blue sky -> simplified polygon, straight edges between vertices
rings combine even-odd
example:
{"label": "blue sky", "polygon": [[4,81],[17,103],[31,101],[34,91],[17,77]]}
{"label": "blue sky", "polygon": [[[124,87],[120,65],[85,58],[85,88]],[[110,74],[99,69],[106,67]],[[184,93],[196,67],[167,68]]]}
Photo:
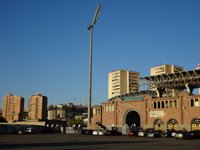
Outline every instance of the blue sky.
{"label": "blue sky", "polygon": [[[93,41],[93,68],[92,105],[99,104],[107,100],[107,77],[109,72],[118,69],[127,69],[140,72],[142,77],[150,75],[150,68],[163,64],[170,64],[183,66],[185,70],[193,70],[200,61],[200,0],[1,0],[0,5],[0,99],[9,93],[16,95],[23,96],[27,106],[28,97],[38,92],[48,96],[49,101],[48,104],[64,104],[68,102],[87,104],[88,90],[89,41],[89,32],[87,29],[88,24],[92,21],[97,5],[102,3],[102,9],[97,23],[94,28]],[[3,105],[1,99],[0,107]]]}

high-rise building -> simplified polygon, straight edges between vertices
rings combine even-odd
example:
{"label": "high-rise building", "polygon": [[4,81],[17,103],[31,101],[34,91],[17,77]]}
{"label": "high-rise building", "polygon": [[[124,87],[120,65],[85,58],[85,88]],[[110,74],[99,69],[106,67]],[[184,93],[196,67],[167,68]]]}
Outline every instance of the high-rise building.
{"label": "high-rise building", "polygon": [[48,98],[39,93],[38,93],[34,95],[30,97],[29,96],[28,105],[28,120],[46,120],[47,118],[47,104]]}
{"label": "high-rise building", "polygon": [[108,75],[108,99],[113,98],[113,97],[131,93],[138,92],[139,90],[139,74],[140,73],[127,70],[115,70],[117,71],[110,72]]}
{"label": "high-rise building", "polygon": [[3,98],[3,112],[2,116],[9,122],[18,121],[22,121],[23,119],[24,103],[24,98],[20,96],[15,96],[11,94],[7,95]]}
{"label": "high-rise building", "polygon": [[157,66],[153,68],[151,68],[150,72],[151,70],[151,76],[154,76],[163,74],[167,74],[179,72],[183,71],[183,67],[179,66],[169,65],[160,65],[162,66]]}

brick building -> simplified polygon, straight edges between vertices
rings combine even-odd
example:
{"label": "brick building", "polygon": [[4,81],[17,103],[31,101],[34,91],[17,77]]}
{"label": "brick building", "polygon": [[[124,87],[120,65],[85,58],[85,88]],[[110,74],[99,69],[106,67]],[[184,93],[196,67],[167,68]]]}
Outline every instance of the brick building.
{"label": "brick building", "polygon": [[7,95],[3,98],[3,110],[2,117],[4,117],[8,122],[19,121],[23,120],[23,116],[24,104],[24,98],[20,96],[15,96],[11,94]]}
{"label": "brick building", "polygon": [[119,127],[121,128],[129,126],[129,127],[133,126],[145,128],[154,128],[157,130],[164,130],[168,128],[179,129],[196,130],[200,130],[200,95],[196,94],[193,94],[193,90],[200,87],[200,69],[188,71],[177,71],[169,73],[159,74],[153,76],[140,78],[140,82],[144,81],[144,82],[149,84],[150,90],[137,92],[133,93],[116,96],[103,103],[99,106],[93,106],[93,115],[92,122],[90,128],[98,128],[99,123],[100,123],[108,128],[111,127]]}
{"label": "brick building", "polygon": [[34,95],[30,97],[29,96],[28,105],[28,120],[46,120],[47,118],[47,104],[48,98],[39,93],[38,93]]}
{"label": "brick building", "polygon": [[149,95],[141,96],[123,96],[115,98],[109,101],[105,102],[100,106],[93,106],[93,117],[91,127],[96,128],[96,122],[100,122],[107,127],[111,127],[113,126],[117,127],[130,126],[134,125],[135,126],[145,128],[154,128],[158,130],[163,130],[167,128],[172,128],[177,130],[184,128],[188,130],[200,130],[200,95],[189,95],[188,92],[181,92],[175,97],[157,98],[153,98]]}

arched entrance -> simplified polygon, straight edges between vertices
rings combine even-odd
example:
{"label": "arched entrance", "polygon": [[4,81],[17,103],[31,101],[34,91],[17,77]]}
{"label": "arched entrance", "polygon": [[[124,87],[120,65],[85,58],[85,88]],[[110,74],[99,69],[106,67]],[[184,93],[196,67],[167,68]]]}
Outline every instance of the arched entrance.
{"label": "arched entrance", "polygon": [[171,119],[169,120],[167,125],[169,129],[175,129],[176,130],[178,126],[178,121],[175,119]]}
{"label": "arched entrance", "polygon": [[154,125],[154,129],[157,130],[163,130],[164,124],[162,120],[161,119],[157,119],[156,121],[155,119]]}
{"label": "arched entrance", "polygon": [[126,124],[131,127],[132,126],[136,127],[140,127],[141,126],[140,119],[140,114],[139,116],[138,112],[134,111],[129,111],[126,116],[125,120],[125,124]]}
{"label": "arched entrance", "polygon": [[200,118],[195,118],[197,119],[193,119],[192,124],[192,130],[200,130]]}

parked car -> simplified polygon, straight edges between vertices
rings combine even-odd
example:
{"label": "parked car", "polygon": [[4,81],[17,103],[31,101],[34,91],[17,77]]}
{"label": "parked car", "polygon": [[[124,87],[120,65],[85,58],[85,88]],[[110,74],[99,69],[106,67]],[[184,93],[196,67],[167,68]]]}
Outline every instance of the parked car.
{"label": "parked car", "polygon": [[146,136],[146,132],[143,130],[139,130],[138,133],[138,137],[142,137]]}
{"label": "parked car", "polygon": [[23,130],[20,130],[19,129],[18,134],[32,134],[39,133],[33,128],[27,128]]}
{"label": "parked car", "polygon": [[138,136],[138,131],[130,131],[129,133],[128,131],[128,136],[132,137],[133,136]]}
{"label": "parked car", "polygon": [[174,137],[177,139],[186,139],[190,138],[190,135],[188,131],[184,130],[180,130],[176,132]]}
{"label": "parked car", "polygon": [[103,130],[99,130],[98,135],[105,135],[105,131]]}
{"label": "parked car", "polygon": [[192,139],[200,139],[200,130],[196,130],[192,131],[189,131],[189,137]]}
{"label": "parked car", "polygon": [[78,134],[83,135],[92,135],[94,130],[88,129],[83,129],[79,131],[78,130]]}
{"label": "parked car", "polygon": [[118,135],[122,135],[122,133],[116,130],[106,130],[105,135],[112,136]]}
{"label": "parked car", "polygon": [[94,130],[92,134],[95,135],[104,135],[105,133],[105,131],[101,130]]}
{"label": "parked car", "polygon": [[128,132],[128,136],[138,136],[139,128],[135,127],[136,128],[131,128],[131,131]]}
{"label": "parked car", "polygon": [[166,129],[166,131],[163,131],[161,134],[162,137],[174,137],[176,133],[176,130],[174,129]]}
{"label": "parked car", "polygon": [[147,131],[146,135],[147,133],[147,137],[161,137],[161,135],[162,131],[158,130],[157,131],[155,130],[151,130]]}

